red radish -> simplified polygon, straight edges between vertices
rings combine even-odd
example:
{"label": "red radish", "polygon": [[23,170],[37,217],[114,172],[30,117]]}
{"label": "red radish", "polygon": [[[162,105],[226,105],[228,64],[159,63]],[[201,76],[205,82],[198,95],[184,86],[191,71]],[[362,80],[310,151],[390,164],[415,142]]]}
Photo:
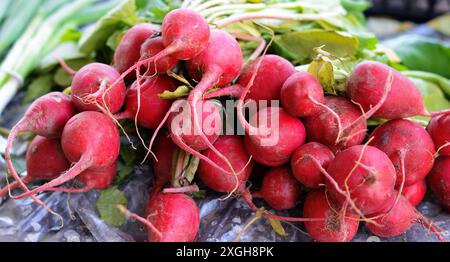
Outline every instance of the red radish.
{"label": "red radish", "polygon": [[320,111],[321,107],[316,104],[320,103],[323,104],[325,100],[324,97],[324,93],[319,81],[314,76],[307,72],[297,72],[289,77],[284,83],[281,92],[281,103],[287,112],[294,116],[305,117],[314,115]]}
{"label": "red radish", "polygon": [[423,223],[425,227],[433,232],[439,240],[443,241],[443,238],[438,231],[434,228],[433,224],[411,205],[405,197],[401,195],[397,198],[398,193],[396,190],[394,196],[389,200],[389,204],[383,209],[378,212],[373,214],[368,217],[372,223],[366,223],[367,230],[380,237],[393,237],[401,235],[411,228],[415,223],[419,222]]}
{"label": "red radish", "polygon": [[433,166],[434,161],[435,147],[430,136],[422,126],[411,121],[402,119],[397,119],[386,122],[375,129],[371,136],[372,139],[369,145],[374,146],[386,153],[393,163],[397,171],[397,179],[396,184],[399,185],[403,182],[402,173],[402,160],[404,166],[405,180],[404,184],[408,186],[416,183],[424,179]]}
{"label": "red radish", "polygon": [[[394,166],[386,154],[375,147],[364,145],[358,145],[349,148],[337,154],[335,158],[328,167],[327,171],[337,184],[340,190],[338,190],[328,178],[326,182],[331,198],[341,204],[349,202],[348,196],[350,199],[350,207],[360,215],[372,214],[381,210],[394,193],[396,174]],[[339,191],[345,191],[345,196]]]}
{"label": "red radish", "polygon": [[126,94],[126,87],[124,81],[120,79],[120,74],[112,67],[108,65],[99,63],[91,63],[81,68],[75,75],[72,81],[71,89],[72,91],[72,100],[76,107],[81,111],[101,111],[105,110],[110,113],[114,114],[120,110],[124,102]]}
{"label": "red radish", "polygon": [[[34,101],[30,106],[24,116],[12,129],[9,135],[5,151],[5,158],[8,169],[15,180],[19,183],[21,188],[26,192],[30,192],[16,172],[12,163],[10,152],[12,146],[15,138],[19,133],[26,132],[32,132],[37,134],[37,135],[49,138],[60,138],[64,127],[71,117],[76,114],[76,110],[71,101],[70,97],[60,92],[51,92]],[[33,200],[40,205],[47,209],[44,203],[33,195],[32,196]]]}
{"label": "red radish", "polygon": [[309,188],[317,188],[321,185],[325,184],[325,178],[321,171],[317,166],[318,163],[322,168],[327,169],[329,165],[334,158],[333,152],[327,147],[319,143],[314,142],[310,142],[299,147],[294,153],[291,159],[291,165],[293,173],[296,179],[304,185]]}
{"label": "red radish", "polygon": [[22,198],[36,193],[41,192],[60,185],[74,178],[84,171],[89,170],[97,170],[111,166],[115,163],[119,154],[120,142],[120,138],[118,130],[113,121],[107,116],[101,113],[93,111],[85,111],[76,115],[69,120],[64,128],[61,140],[64,153],[70,162],[75,163],[72,167],[60,176],[41,186],[17,197]]}
{"label": "red radish", "polygon": [[[244,87],[250,82],[253,74],[256,74],[252,85],[245,99],[251,99],[257,102],[264,100],[268,101],[273,100],[280,100],[280,92],[284,82],[295,72],[295,69],[289,61],[277,55],[264,55],[255,60],[252,64],[245,69],[239,77],[238,84]],[[257,71],[254,70],[258,67]]]}
{"label": "red radish", "polygon": [[192,121],[195,132],[206,146],[211,149],[222,158],[221,154],[214,148],[212,144],[203,132],[201,126],[202,124],[199,120],[198,108],[202,106],[201,100],[203,96],[207,91],[215,86],[220,87],[228,84],[236,78],[241,70],[243,61],[242,52],[236,39],[225,31],[213,30],[210,36],[207,47],[197,56],[191,60],[187,61],[186,66],[189,73],[196,80],[200,81],[191,92],[187,100],[192,111]]}
{"label": "red radish", "polygon": [[338,117],[335,116],[331,111],[323,109],[319,113],[304,119],[308,140],[321,143],[327,146],[335,153],[339,151],[361,143],[365,137],[366,127],[366,121],[359,121],[363,115],[358,108],[346,99],[342,97],[337,97],[331,96],[325,98],[325,105],[332,109]]}
{"label": "red radish", "polygon": [[196,204],[192,198],[184,194],[160,194],[152,198],[148,202],[146,214],[149,222],[159,231],[160,235],[153,230],[149,229],[148,232],[148,238],[150,242],[192,242],[196,239],[199,228],[200,220],[199,210]]}
{"label": "red radish", "polygon": [[384,88],[390,71],[393,75],[393,82],[385,101],[382,105],[372,116],[390,119],[401,118],[419,115],[424,115],[428,114],[424,106],[423,99],[419,90],[411,80],[394,69],[382,63],[374,61],[365,61],[357,65],[353,70],[348,78],[347,93],[351,99],[362,106],[365,111],[369,110],[374,106],[383,98]]}
{"label": "red radish", "polygon": [[110,166],[96,170],[92,169],[92,170],[88,169],[88,170],[82,172],[77,178],[83,182],[84,182],[84,187],[80,188],[62,188],[64,187],[56,188],[51,188],[47,190],[52,191],[57,191],[71,193],[83,193],[89,191],[93,189],[103,190],[110,186],[116,176],[117,172],[117,163],[115,162]]}
{"label": "red radish", "polygon": [[432,118],[427,128],[427,129],[433,140],[437,149],[438,153],[443,156],[450,156],[450,114],[442,114]]}
{"label": "red radish", "polygon": [[190,107],[185,100],[180,100],[179,106],[175,106],[174,112],[170,114],[168,121],[168,125],[173,141],[183,150],[188,151],[183,144],[185,144],[189,147],[197,151],[206,150],[208,146],[199,134],[200,133],[204,134],[209,142],[212,143],[217,140],[222,130],[222,124],[220,110],[216,104],[208,100],[198,102],[202,105],[202,110],[197,111],[197,119],[201,118],[201,131],[198,133],[192,123],[192,112]]}
{"label": "red radish", "polygon": [[[304,144],[306,136],[304,127],[301,121],[285,112],[282,108],[274,107],[268,107],[260,110],[257,115],[253,116],[250,122],[253,123],[258,123],[257,130],[249,129],[245,136],[245,143],[247,150],[253,157],[255,161],[268,166],[279,166],[289,162],[291,156],[298,147]],[[268,134],[263,134],[264,130],[268,132]]]}
{"label": "red radish", "polygon": [[429,186],[436,196],[440,202],[443,208],[450,212],[450,157],[445,157],[441,156],[437,158],[434,166],[427,178]]}
{"label": "red radish", "polygon": [[341,210],[337,205],[329,201],[327,197],[326,192],[322,189],[319,190],[311,191],[307,196],[304,203],[303,212],[304,217],[313,219],[322,218],[322,221],[305,221],[304,223],[307,231],[314,240],[322,242],[347,242],[353,239],[357,232],[359,224],[359,216],[345,209]]}
{"label": "red radish", "polygon": [[[228,159],[232,165],[234,170],[238,171],[242,170],[236,177],[230,172],[231,170],[225,164],[225,163],[213,150],[209,149],[204,152],[204,155],[209,159],[218,165],[225,167],[228,172],[224,172],[216,168],[205,161],[201,159],[198,170],[200,179],[204,184],[213,190],[218,192],[227,193],[246,190],[245,186],[253,167],[253,161],[249,162],[250,156],[245,149],[242,137],[234,135],[223,135],[218,138],[214,145],[214,147]],[[240,180],[238,182],[236,178]]]}
{"label": "red radish", "polygon": [[[160,98],[158,95],[167,90],[169,91],[173,91],[177,88],[176,81],[172,78],[166,75],[158,75],[148,79],[142,84],[138,85],[135,81],[129,90],[127,90],[127,95],[125,105],[125,111],[116,115],[117,119],[127,118],[131,119],[135,119],[137,113],[137,122],[140,126],[151,129],[155,129],[162,120],[167,112],[171,108],[172,101]],[[139,93],[140,95],[140,102],[139,99]]]}
{"label": "red radish", "polygon": [[198,13],[189,9],[182,8],[170,11],[164,18],[162,22],[162,41],[165,48],[154,56],[146,59],[142,59],[122,73],[121,79],[133,71],[138,70],[143,65],[151,65],[151,63],[157,63],[157,61],[168,56],[180,60],[189,60],[197,56],[207,46],[210,35],[210,30],[208,22]]}
{"label": "red radish", "polygon": [[[403,189],[401,193],[411,204],[411,205],[416,206],[420,203],[421,203],[425,196],[427,188],[426,184],[425,179],[424,179],[412,185],[406,186]],[[398,188],[395,189],[399,190]]]}
{"label": "red radish", "polygon": [[[211,98],[223,96],[229,96],[239,98],[242,94],[249,83],[253,75],[255,75],[254,79],[247,95],[245,99],[251,99],[257,102],[262,100],[265,101],[280,100],[280,91],[284,83],[295,71],[295,69],[291,63],[282,57],[275,55],[264,55],[254,60],[252,64],[245,68],[238,80],[237,84],[229,87],[225,87],[206,95],[205,98]],[[255,70],[259,63],[259,68],[257,72]]]}
{"label": "red radish", "polygon": [[294,177],[289,167],[287,166],[283,166],[270,169],[265,175],[262,182],[261,191],[253,193],[253,197],[260,197],[264,199],[269,205],[271,207],[278,210],[286,210],[295,207],[300,198],[301,189],[300,185]]}
{"label": "red radish", "polygon": [[[26,154],[26,162],[27,176],[21,180],[25,183],[40,179],[45,180],[50,180],[55,178],[61,174],[64,171],[70,167],[70,164],[63,153],[59,139],[51,139],[40,136],[36,136],[29,145]],[[8,191],[8,187],[10,191],[21,185],[16,181],[0,190],[0,197],[4,196]]]}
{"label": "red radish", "polygon": [[[118,72],[122,73],[135,64],[141,57],[140,49],[143,44],[146,40],[155,36],[162,30],[158,25],[147,23],[140,23],[132,27],[125,33],[116,49],[114,53],[114,65]],[[132,80],[136,77],[133,73],[126,77]]]}
{"label": "red radish", "polygon": [[[163,43],[162,37],[157,37],[153,38],[148,38],[142,45],[140,51],[141,59],[147,59],[154,56],[164,49],[165,47]],[[174,58],[169,55],[162,58],[152,64],[145,65],[149,71],[148,73],[152,75],[156,73],[165,73],[170,70],[174,68],[177,64],[178,60]]]}
{"label": "red radish", "polygon": [[155,194],[159,193],[164,185],[170,181],[172,176],[172,166],[173,156],[177,147],[173,142],[168,135],[164,134],[160,134],[157,138],[154,148],[154,153],[159,159],[152,161],[153,169],[155,180],[154,186],[151,193]]}

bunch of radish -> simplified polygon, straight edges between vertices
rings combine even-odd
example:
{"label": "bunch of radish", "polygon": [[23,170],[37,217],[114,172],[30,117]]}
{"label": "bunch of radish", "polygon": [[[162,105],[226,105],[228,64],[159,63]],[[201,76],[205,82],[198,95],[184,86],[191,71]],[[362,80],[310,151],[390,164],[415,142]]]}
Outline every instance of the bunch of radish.
{"label": "bunch of radish", "polygon": [[[131,119],[139,126],[155,131],[150,141],[145,141],[154,157],[152,161],[155,183],[148,200],[145,219],[121,207],[127,215],[144,223],[148,227],[149,241],[195,241],[200,223],[199,210],[188,189],[168,189],[174,171],[172,166],[175,150],[182,150],[200,159],[197,173],[200,181],[210,189],[224,194],[241,196],[253,211],[262,210],[263,217],[285,221],[303,222],[308,233],[317,241],[352,241],[362,221],[375,236],[394,237],[406,232],[414,223],[421,222],[441,240],[440,229],[414,208],[423,200],[428,184],[445,209],[450,210],[450,113],[427,113],[420,92],[413,83],[399,72],[382,63],[367,61],[359,63],[348,76],[346,95],[326,95],[319,81],[309,73],[295,70],[294,65],[276,54],[262,55],[243,68],[244,61],[239,42],[226,31],[211,28],[205,19],[190,9],[176,9],[166,14],[161,27],[145,23],[136,25],[126,32],[114,54],[113,65],[90,63],[76,72],[71,85],[71,96],[60,93],[50,93],[36,100],[20,122],[11,130],[5,154],[9,170],[15,181],[0,191],[1,196],[19,186],[23,191],[22,195],[10,195],[16,199],[31,197],[40,204],[45,206],[35,195],[44,191],[84,192],[109,187],[116,174],[116,164],[120,148],[119,119]],[[37,134],[27,151],[27,176],[22,179],[11,164],[10,150],[17,134],[26,130]],[[220,103],[213,98],[228,97],[237,100],[237,119],[245,132],[244,136],[222,134],[223,122]],[[176,90],[180,82],[167,73],[175,68],[193,84],[188,97],[175,100],[162,99],[159,94]],[[303,217],[278,216],[254,204],[256,198],[263,199],[273,210],[285,210],[303,207]],[[267,168],[259,189],[249,188],[249,180],[256,163]],[[373,116],[389,120],[368,133],[367,120]],[[432,116],[427,129],[406,118],[415,116]],[[79,179],[86,185],[81,188],[59,187],[71,179]],[[25,184],[36,179],[47,180],[42,186],[31,189]],[[245,112],[246,105],[257,102],[256,112],[248,117]],[[302,191],[309,192],[302,199]]]}

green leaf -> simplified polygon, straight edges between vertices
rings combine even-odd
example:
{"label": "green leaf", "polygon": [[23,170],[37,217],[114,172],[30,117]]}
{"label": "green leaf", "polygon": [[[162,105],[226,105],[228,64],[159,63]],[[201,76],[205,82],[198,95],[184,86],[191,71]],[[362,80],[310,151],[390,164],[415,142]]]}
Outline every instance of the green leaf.
{"label": "green leaf", "polygon": [[415,35],[406,35],[384,42],[384,44],[392,48],[401,59],[403,64],[409,69],[429,72],[438,74],[447,78],[450,78],[450,46],[444,43],[431,38]]}
{"label": "green leaf", "polygon": [[276,47],[283,56],[294,61],[294,63],[304,64],[310,62],[315,54],[312,49],[323,46],[322,49],[337,57],[345,57],[352,56],[357,50],[359,42],[358,38],[348,34],[334,31],[329,31],[317,29],[311,29],[313,30],[298,31],[284,34],[275,38]]}
{"label": "green leaf", "polygon": [[449,99],[450,97],[450,80],[439,75],[431,73],[420,71],[402,71],[403,74],[411,78],[417,78],[434,84],[440,88]]}
{"label": "green leaf", "polygon": [[81,52],[88,54],[99,49],[104,46],[109,37],[116,31],[132,26],[138,22],[138,18],[136,15],[136,11],[135,0],[123,0],[117,7],[113,9],[100,19],[96,24],[83,34],[80,40],[79,44]]}
{"label": "green leaf", "polygon": [[122,192],[116,187],[111,187],[101,192],[99,197],[97,201],[96,206],[102,220],[109,224],[113,226],[118,227],[124,224],[126,220],[126,218],[124,214],[118,210],[117,205],[122,205],[126,207],[128,203],[127,199],[123,192]]}
{"label": "green leaf", "polygon": [[270,223],[273,229],[278,235],[283,236],[288,236],[288,235],[281,223],[278,219],[269,218]]}
{"label": "green leaf", "polygon": [[334,78],[334,72],[333,65],[331,60],[323,56],[320,56],[312,62],[309,66],[308,68],[308,72],[310,73],[318,79],[325,92],[329,94],[336,94],[335,85],[336,82]]}
{"label": "green leaf", "polygon": [[51,75],[45,75],[37,78],[32,81],[30,85],[29,85],[24,98],[23,101],[24,104],[32,102],[43,95],[44,95],[50,92],[55,84],[53,81],[53,76]]}
{"label": "green leaf", "polygon": [[125,141],[121,143],[121,144],[118,164],[117,175],[114,181],[114,185],[119,185],[125,181],[132,172],[133,172],[135,163],[136,163],[137,157],[136,151],[131,148],[128,141]]}
{"label": "green leaf", "polygon": [[170,91],[166,90],[162,93],[157,95],[161,98],[164,99],[168,99],[172,100],[186,97],[189,95],[190,89],[188,86],[184,85],[180,86],[174,91]]}
{"label": "green leaf", "polygon": [[125,34],[126,31],[116,31],[109,37],[106,43],[107,46],[112,50],[116,50],[116,49],[119,44],[121,40]]}

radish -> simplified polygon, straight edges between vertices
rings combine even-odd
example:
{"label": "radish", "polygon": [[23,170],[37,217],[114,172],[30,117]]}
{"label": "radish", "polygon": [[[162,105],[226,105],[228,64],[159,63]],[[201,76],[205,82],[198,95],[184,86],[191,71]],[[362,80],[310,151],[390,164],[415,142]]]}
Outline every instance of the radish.
{"label": "radish", "polygon": [[173,101],[160,98],[158,95],[167,90],[169,91],[173,91],[177,88],[176,81],[172,78],[166,75],[158,75],[145,80],[144,84],[133,83],[130,89],[127,90],[127,95],[125,105],[125,111],[114,116],[117,119],[121,119],[126,118],[133,119],[137,118],[137,122],[140,126],[151,129],[155,129],[162,120],[170,107]]}
{"label": "radish", "polygon": [[[425,196],[427,189],[426,183],[425,179],[424,179],[412,185],[406,186],[403,189],[401,193],[411,204],[411,205],[416,206],[420,203],[421,203]],[[397,191],[400,188],[396,188]]]}
{"label": "radish", "polygon": [[301,188],[299,183],[297,182],[288,166],[283,166],[279,167],[271,168],[265,175],[263,179],[261,188],[259,192],[254,192],[252,197],[259,197],[264,199],[269,205],[271,207],[277,210],[286,210],[295,207],[300,198]]}
{"label": "radish", "polygon": [[172,166],[173,156],[177,147],[173,142],[168,135],[164,134],[160,134],[157,139],[155,145],[154,149],[154,153],[158,159],[151,162],[153,166],[153,171],[155,179],[154,185],[152,189],[152,196],[159,193],[165,184],[171,180],[172,176]]}
{"label": "radish", "polygon": [[352,146],[360,144],[364,140],[366,129],[366,121],[360,121],[364,118],[359,109],[345,98],[331,96],[325,98],[325,105],[332,110],[321,109],[319,113],[304,119],[308,140],[321,143],[328,147],[335,153]]}
{"label": "radish", "polygon": [[319,190],[311,191],[307,196],[304,203],[303,212],[304,217],[313,219],[322,218],[322,221],[306,221],[304,222],[306,230],[314,240],[322,242],[347,242],[353,239],[357,232],[359,224],[359,216],[356,214],[351,212],[344,208],[340,208],[335,204],[329,201],[325,190],[321,189]]}
{"label": "radish", "polygon": [[203,106],[201,102],[203,94],[215,86],[220,87],[228,84],[236,78],[241,70],[243,61],[242,52],[236,39],[226,32],[218,30],[212,30],[207,47],[197,56],[191,60],[187,61],[186,66],[190,76],[196,80],[200,81],[192,91],[187,99],[192,112],[191,116],[195,134],[199,137],[206,146],[214,151],[219,157],[224,158],[213,146],[207,137],[202,131],[202,124],[199,119],[200,114],[196,111]]}
{"label": "radish", "polygon": [[[71,117],[76,114],[76,110],[71,101],[70,97],[60,92],[51,92],[34,101],[30,106],[24,116],[12,129],[9,135],[5,151],[5,158],[9,172],[25,192],[30,192],[16,172],[12,163],[11,158],[10,151],[16,136],[20,133],[28,131],[47,138],[60,138],[64,127]],[[33,195],[31,195],[34,201],[51,212],[45,205],[44,203]]]}
{"label": "radish", "polygon": [[445,157],[441,156],[437,158],[434,166],[427,178],[429,186],[441,204],[444,209],[450,212],[450,157]]}
{"label": "radish", "polygon": [[[416,183],[424,179],[433,166],[434,161],[435,147],[432,139],[422,126],[411,121],[402,119],[395,119],[387,122],[381,125],[374,130],[371,136],[372,139],[369,145],[374,146],[386,153],[393,163],[397,171],[397,180],[396,184],[400,185],[404,180],[404,184],[408,186]],[[402,178],[402,165],[404,168],[405,178]]]}
{"label": "radish", "polygon": [[394,69],[382,63],[374,61],[365,61],[357,65],[350,74],[347,85],[347,92],[351,100],[361,105],[364,110],[367,111],[380,102],[383,96],[384,88],[390,71],[393,76],[393,82],[386,99],[378,110],[372,115],[376,117],[391,119],[409,117],[417,115],[427,115],[428,113],[425,108],[422,96],[419,89],[415,86],[413,82]]}
{"label": "radish", "polygon": [[[155,38],[150,38],[145,41],[142,45],[140,51],[141,59],[146,59],[150,58],[154,56],[164,49],[165,47],[163,43],[162,37],[153,37]],[[164,73],[174,68],[177,64],[178,60],[169,55],[154,62],[154,65],[149,64],[144,66],[149,70],[148,72],[149,74]]]}
{"label": "radish", "polygon": [[331,180],[327,179],[326,184],[332,199],[340,204],[349,202],[351,209],[361,215],[371,214],[379,211],[385,207],[386,203],[394,193],[396,174],[393,164],[385,153],[373,146],[361,145],[355,145],[337,154],[335,158],[330,164],[327,170],[329,174],[334,180],[335,184]]}
{"label": "radish", "polygon": [[[122,73],[135,64],[141,57],[140,49],[143,44],[147,39],[152,38],[159,34],[161,28],[157,25],[152,24],[148,23],[141,23],[135,25],[128,30],[124,35],[121,40],[114,53],[114,65],[118,72]],[[135,77],[134,73],[127,76],[127,79],[133,80]]]}
{"label": "radish", "polygon": [[[179,100],[178,103],[173,106],[173,112],[169,115],[168,122],[169,131],[170,131],[172,139],[180,148],[192,154],[187,147],[197,151],[208,149],[208,144],[204,142],[204,141],[199,133],[205,135],[210,144],[215,142],[219,136],[222,130],[222,123],[220,109],[212,102],[208,100],[198,102],[202,105],[202,110],[195,112],[191,111],[191,107],[187,104],[186,100]],[[201,131],[197,132],[192,121],[192,114],[196,113],[198,114],[196,118],[202,118]]]}
{"label": "radish", "polygon": [[72,81],[71,89],[72,91],[72,100],[79,111],[105,111],[114,114],[120,110],[124,102],[126,94],[126,87],[124,81],[120,79],[119,73],[112,67],[108,65],[99,63],[91,63],[81,68],[75,75]]}
{"label": "radish", "polygon": [[89,169],[79,174],[78,179],[84,182],[84,187],[80,188],[65,188],[61,187],[49,188],[48,191],[57,191],[69,193],[83,193],[95,189],[102,190],[108,188],[111,184],[116,176],[117,172],[117,163],[113,163],[112,165],[107,167],[96,170],[94,169]]}
{"label": "radish", "polygon": [[19,196],[21,198],[56,187],[74,178],[84,171],[88,170],[91,171],[109,167],[115,163],[119,155],[120,141],[119,133],[117,128],[113,121],[107,116],[101,113],[93,111],[85,111],[76,115],[69,120],[64,128],[61,140],[64,153],[70,162],[74,163],[72,167],[60,176],[41,186]]}
{"label": "radish", "polygon": [[262,109],[255,115],[251,119],[250,123],[258,123],[258,127],[252,126],[242,120],[243,116],[240,117],[241,123],[243,122],[246,130],[245,141],[246,149],[256,162],[269,166],[279,166],[288,163],[292,155],[297,148],[304,144],[306,136],[305,128],[300,120],[288,114],[284,109],[276,107],[268,107]]}
{"label": "radish", "polygon": [[428,131],[434,142],[437,149],[437,153],[443,156],[450,156],[450,114],[442,114],[432,118],[427,128]]}
{"label": "radish", "polygon": [[307,72],[297,72],[289,77],[284,83],[281,92],[281,103],[287,112],[294,116],[303,117],[311,116],[319,112],[321,108],[321,106],[317,104],[322,104],[325,102],[324,93],[319,81],[314,76]]}
{"label": "radish", "polygon": [[[51,139],[40,136],[36,136],[29,145],[26,154],[26,163],[27,175],[21,180],[25,183],[40,179],[48,181],[57,177],[65,170],[69,168],[70,164],[63,153],[59,139]],[[21,185],[16,181],[0,190],[0,197],[4,196],[7,193]]]}
{"label": "radish", "polygon": [[[239,192],[247,194],[246,183],[251,173],[253,166],[253,161],[249,162],[250,156],[245,149],[242,137],[234,135],[223,135],[218,138],[214,145],[215,148],[220,152],[229,160],[233,167],[233,169],[238,171],[242,170],[236,177],[230,172],[223,172],[210,164],[204,160],[201,160],[198,169],[199,179],[208,187],[217,192],[228,193],[238,190]],[[226,166],[224,162],[212,149],[208,149],[204,153],[205,156],[217,165],[226,167],[227,171],[231,169]]]}
{"label": "radish", "polygon": [[[206,95],[205,98],[211,98],[223,96],[229,96],[239,98],[249,83],[253,75],[255,75],[254,79],[246,97],[247,99],[251,99],[256,102],[278,100],[280,99],[280,91],[286,79],[294,73],[295,69],[291,63],[282,57],[275,55],[265,55],[256,59],[249,66],[244,69],[239,78],[236,85],[222,88]],[[255,71],[258,66],[259,64],[259,69]]]}
{"label": "radish", "polygon": [[319,143],[314,142],[310,142],[299,147],[294,153],[291,159],[291,165],[294,177],[300,182],[304,185],[309,188],[319,188],[319,186],[325,184],[325,178],[321,171],[317,166],[317,162],[322,168],[327,169],[329,165],[334,158],[333,152],[327,147]]}
{"label": "radish", "polygon": [[196,204],[192,198],[184,194],[181,194],[159,194],[149,200],[146,213],[148,220],[159,232],[155,232],[155,230],[149,229],[148,232],[149,233],[148,238],[150,242],[192,242],[196,239],[200,223],[200,213]]}
{"label": "radish", "polygon": [[[258,58],[249,66],[243,71],[238,80],[238,84],[244,87],[250,82],[253,74],[256,74],[252,85],[246,96],[246,99],[251,99],[257,102],[263,100],[268,101],[280,99],[280,92],[284,82],[295,72],[295,69],[289,61],[277,55],[265,55]],[[258,63],[260,63],[259,68]]]}
{"label": "radish", "polygon": [[210,30],[208,22],[198,13],[189,9],[182,8],[172,10],[163,18],[161,31],[162,35],[162,42],[165,48],[155,55],[149,58],[139,60],[136,64],[130,67],[121,75],[121,79],[136,69],[139,73],[139,68],[143,65],[149,65],[152,63],[157,63],[157,61],[168,56],[178,60],[189,60],[197,56],[207,46],[210,35]]}
{"label": "radish", "polygon": [[432,231],[439,240],[444,241],[443,238],[430,221],[426,218],[411,205],[405,197],[401,195],[397,198],[398,192],[395,190],[395,195],[389,200],[389,204],[383,209],[378,212],[373,214],[368,217],[372,223],[366,223],[367,230],[380,237],[393,237],[401,235],[411,228],[415,223],[420,222],[428,229]]}

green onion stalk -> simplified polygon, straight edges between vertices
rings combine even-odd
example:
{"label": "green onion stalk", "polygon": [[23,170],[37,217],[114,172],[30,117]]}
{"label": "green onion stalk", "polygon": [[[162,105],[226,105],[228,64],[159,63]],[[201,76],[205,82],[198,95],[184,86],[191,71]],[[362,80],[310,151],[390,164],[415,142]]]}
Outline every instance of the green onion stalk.
{"label": "green onion stalk", "polygon": [[84,25],[95,21],[108,12],[117,2],[113,0],[101,2],[97,0],[80,0],[76,1],[64,0],[43,0],[39,9],[34,17],[9,51],[0,66],[0,115],[4,109],[24,83],[24,79],[29,76],[32,71],[38,67],[43,58],[61,44],[63,35],[69,30],[76,30]]}

